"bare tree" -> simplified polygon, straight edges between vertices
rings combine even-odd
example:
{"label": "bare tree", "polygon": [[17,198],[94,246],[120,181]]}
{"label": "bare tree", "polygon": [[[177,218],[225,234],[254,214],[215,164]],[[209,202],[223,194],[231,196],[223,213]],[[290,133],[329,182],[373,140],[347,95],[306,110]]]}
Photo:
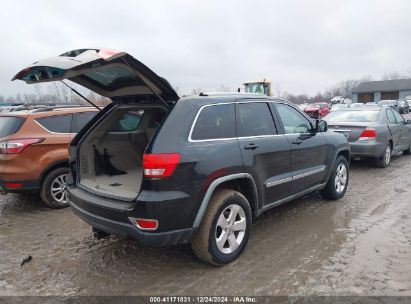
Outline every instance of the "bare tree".
{"label": "bare tree", "polygon": [[277,97],[281,97],[282,95],[282,93],[281,88],[279,84],[277,84],[275,90],[275,96]]}
{"label": "bare tree", "polygon": [[387,72],[383,74],[382,79],[383,80],[394,80],[404,78],[404,76],[403,76],[397,72],[393,72],[387,73]]}
{"label": "bare tree", "polygon": [[220,85],[217,90],[217,91],[222,92],[230,92],[231,90],[232,89],[228,86],[224,84],[220,84]]}
{"label": "bare tree", "polygon": [[195,95],[197,95],[201,93],[202,92],[204,91],[200,88],[194,88],[196,89],[192,89],[192,93],[190,94]]}
{"label": "bare tree", "polygon": [[41,88],[39,84],[34,84],[34,88],[37,100],[35,100],[39,102],[42,101],[42,95]]}
{"label": "bare tree", "polygon": [[58,82],[54,82],[49,85],[49,93],[52,97],[56,103],[69,103],[71,98],[70,93],[70,89],[62,83]]}

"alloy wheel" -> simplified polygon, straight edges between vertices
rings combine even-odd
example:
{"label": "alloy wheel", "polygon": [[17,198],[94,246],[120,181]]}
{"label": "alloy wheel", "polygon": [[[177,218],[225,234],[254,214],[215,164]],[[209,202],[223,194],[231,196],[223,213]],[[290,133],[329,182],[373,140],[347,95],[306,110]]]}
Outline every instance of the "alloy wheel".
{"label": "alloy wheel", "polygon": [[62,205],[64,205],[68,204],[67,182],[67,178],[68,174],[64,174],[55,178],[51,184],[51,188],[50,188],[52,199]]}
{"label": "alloy wheel", "polygon": [[384,160],[386,165],[388,166],[390,164],[391,158],[391,149],[390,145],[388,145],[385,151]]}
{"label": "alloy wheel", "polygon": [[347,168],[345,164],[341,163],[337,166],[336,172],[335,183],[335,188],[337,192],[338,193],[342,193],[345,189],[347,182]]}
{"label": "alloy wheel", "polygon": [[216,243],[218,248],[222,253],[227,254],[233,253],[241,244],[244,238],[247,226],[246,221],[246,216],[244,210],[240,206],[236,204],[232,204],[224,209],[220,215],[217,222],[215,232]]}

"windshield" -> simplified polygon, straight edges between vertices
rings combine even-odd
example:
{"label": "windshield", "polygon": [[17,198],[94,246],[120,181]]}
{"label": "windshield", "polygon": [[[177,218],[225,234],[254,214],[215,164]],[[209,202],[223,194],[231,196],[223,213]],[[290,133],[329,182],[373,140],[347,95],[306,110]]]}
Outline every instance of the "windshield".
{"label": "windshield", "polygon": [[3,137],[16,133],[19,130],[23,123],[25,119],[20,117],[8,117],[2,116],[4,117],[0,117],[0,138]]}
{"label": "windshield", "polygon": [[372,111],[363,110],[359,111],[338,111],[332,112],[325,117],[326,122],[374,122],[378,119],[380,111]]}
{"label": "windshield", "polygon": [[268,93],[263,83],[250,83],[245,85],[245,92],[248,93],[257,93],[266,94]]}

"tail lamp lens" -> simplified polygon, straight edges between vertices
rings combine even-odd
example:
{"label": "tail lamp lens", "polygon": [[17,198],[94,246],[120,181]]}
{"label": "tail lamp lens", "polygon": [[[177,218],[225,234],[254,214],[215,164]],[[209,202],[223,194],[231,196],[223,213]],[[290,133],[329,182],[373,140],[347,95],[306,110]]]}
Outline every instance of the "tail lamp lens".
{"label": "tail lamp lens", "polygon": [[167,177],[171,176],[180,161],[181,155],[176,153],[171,153],[169,154],[144,154],[143,159],[144,176],[150,178],[160,178]]}
{"label": "tail lamp lens", "polygon": [[41,138],[32,138],[28,139],[20,139],[1,142],[0,143],[0,153],[5,154],[16,154],[20,153],[27,147],[32,144],[39,143],[43,141],[45,139]]}
{"label": "tail lamp lens", "polygon": [[375,139],[377,136],[377,131],[374,129],[369,128],[371,129],[366,128],[361,134],[359,140],[368,140]]}

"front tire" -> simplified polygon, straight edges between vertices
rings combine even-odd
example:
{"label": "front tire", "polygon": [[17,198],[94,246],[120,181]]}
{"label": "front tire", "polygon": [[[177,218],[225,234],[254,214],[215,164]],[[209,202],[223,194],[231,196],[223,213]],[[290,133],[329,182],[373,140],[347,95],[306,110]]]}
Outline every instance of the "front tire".
{"label": "front tire", "polygon": [[252,212],[249,204],[246,198],[240,193],[232,190],[222,189],[215,193],[209,203],[208,207],[198,231],[194,235],[191,245],[193,250],[197,257],[206,262],[216,265],[223,265],[232,262],[241,255],[248,241],[251,229],[252,217]]}
{"label": "front tire", "polygon": [[327,184],[324,189],[320,191],[321,195],[325,198],[331,200],[336,200],[342,198],[346,192],[349,180],[349,167],[347,159],[341,155],[337,157],[334,167]]}
{"label": "front tire", "polygon": [[69,206],[69,202],[67,192],[66,182],[69,172],[69,168],[65,167],[61,167],[53,170],[48,173],[43,180],[41,187],[40,194],[42,201],[48,206],[54,209],[65,208]]}

